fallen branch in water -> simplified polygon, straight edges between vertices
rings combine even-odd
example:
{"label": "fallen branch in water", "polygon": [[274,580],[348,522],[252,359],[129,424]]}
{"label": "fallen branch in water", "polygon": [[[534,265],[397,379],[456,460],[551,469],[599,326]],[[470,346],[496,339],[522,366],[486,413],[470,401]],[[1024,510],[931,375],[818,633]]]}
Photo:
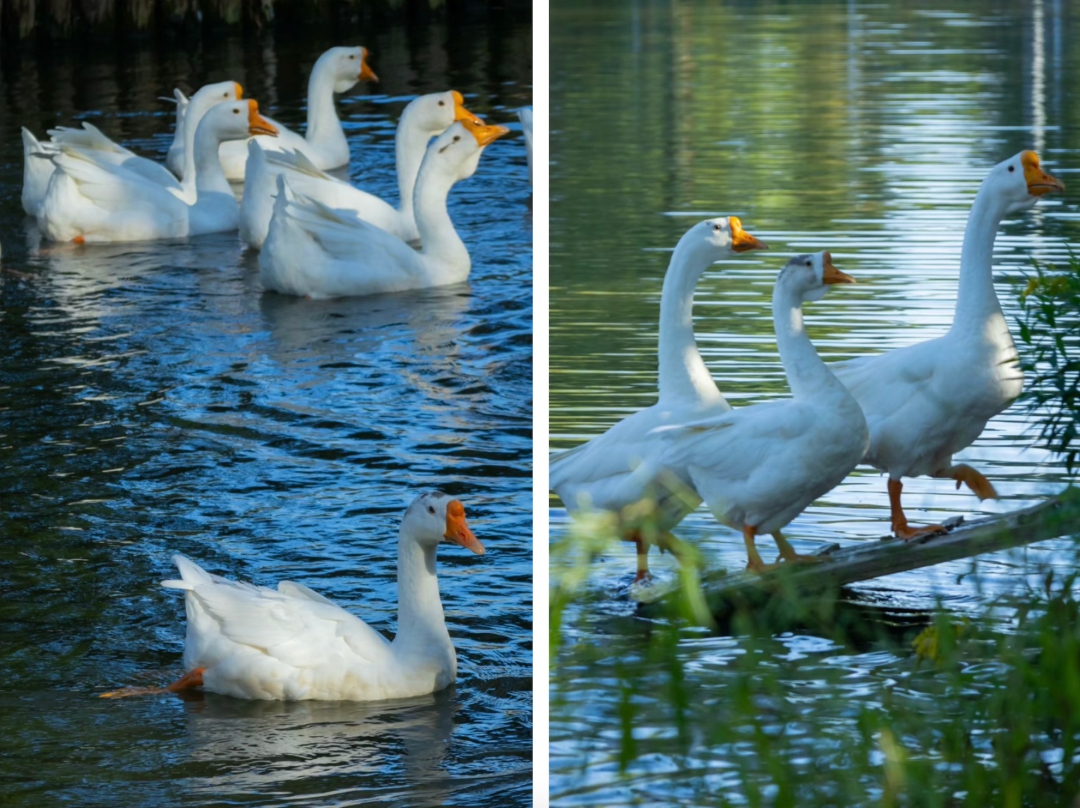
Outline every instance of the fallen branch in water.
{"label": "fallen branch in water", "polygon": [[[762,574],[714,572],[704,574],[701,579],[701,589],[709,609],[716,617],[724,617],[741,608],[759,608],[773,600],[784,601],[789,607],[801,597],[838,592],[842,586],[853,583],[1054,538],[1080,533],[1080,488],[1071,487],[1061,494],[1037,505],[1011,513],[961,524],[946,533],[907,542],[890,537],[876,542],[864,542],[843,548],[834,545],[824,554],[822,563],[782,565],[779,569]],[[685,595],[680,587],[673,585],[644,588],[634,594],[644,615],[669,613],[674,601]],[[774,598],[779,593],[789,597]]]}

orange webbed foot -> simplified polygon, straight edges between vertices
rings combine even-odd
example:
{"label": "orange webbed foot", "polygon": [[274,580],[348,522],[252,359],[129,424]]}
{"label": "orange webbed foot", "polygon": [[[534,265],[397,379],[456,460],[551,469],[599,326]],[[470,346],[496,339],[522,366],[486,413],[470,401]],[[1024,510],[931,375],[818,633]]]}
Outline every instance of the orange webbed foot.
{"label": "orange webbed foot", "polygon": [[961,464],[952,467],[949,474],[956,482],[956,489],[960,488],[961,484],[965,485],[981,500],[999,498],[995,488],[984,474],[965,464]]}

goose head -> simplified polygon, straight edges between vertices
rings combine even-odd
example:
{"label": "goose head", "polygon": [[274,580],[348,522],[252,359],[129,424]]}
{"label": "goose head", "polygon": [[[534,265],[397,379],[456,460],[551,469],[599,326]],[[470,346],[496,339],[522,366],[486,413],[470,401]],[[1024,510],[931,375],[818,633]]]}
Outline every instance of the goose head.
{"label": "goose head", "polygon": [[185,120],[194,121],[196,126],[206,112],[216,104],[228,101],[237,101],[243,99],[243,90],[240,84],[234,81],[225,81],[202,86],[187,102],[185,112]]}
{"label": "goose head", "polygon": [[1042,169],[1038,155],[1034,151],[1025,150],[998,164],[989,173],[983,183],[983,187],[990,189],[1005,202],[1007,213],[1016,213],[1030,208],[1046,193],[1063,191],[1065,187],[1063,182],[1052,176]]}
{"label": "goose head", "polygon": [[326,73],[333,79],[333,89],[335,93],[343,93],[348,91],[359,81],[379,82],[378,78],[367,62],[368,50],[361,46],[351,47],[338,46],[330,49],[321,55],[313,68],[313,72]]}
{"label": "goose head", "polygon": [[429,147],[425,164],[431,159],[438,165],[444,166],[457,181],[469,178],[476,170],[480,156],[487,145],[510,131],[507,127],[498,125],[486,125],[478,118],[473,116],[455,121],[448,129],[435,139]]}
{"label": "goose head", "polygon": [[400,534],[403,539],[408,538],[423,546],[433,547],[444,540],[464,547],[479,555],[485,554],[485,549],[466,523],[464,507],[460,501],[440,491],[434,491],[419,495],[408,508],[402,521]]}
{"label": "goose head", "polygon": [[251,99],[246,101],[224,102],[217,104],[206,113],[198,128],[209,126],[220,141],[245,139],[250,136],[261,135],[277,136],[278,129],[259,114],[257,101]]}
{"label": "goose head", "polygon": [[798,299],[804,302],[816,301],[824,297],[830,285],[854,283],[856,279],[834,267],[829,251],[800,255],[790,259],[781,271],[777,281],[778,288],[782,285],[794,292]]}
{"label": "goose head", "polygon": [[478,125],[483,126],[483,120],[465,108],[463,96],[458,91],[450,91],[422,95],[408,105],[413,109],[418,127],[427,132],[443,132],[457,121],[469,120]]}
{"label": "goose head", "polygon": [[727,216],[702,221],[690,229],[680,240],[678,249],[687,250],[688,254],[698,257],[707,265],[735,254],[758,249],[764,250],[768,248],[766,244],[744,230],[739,217]]}

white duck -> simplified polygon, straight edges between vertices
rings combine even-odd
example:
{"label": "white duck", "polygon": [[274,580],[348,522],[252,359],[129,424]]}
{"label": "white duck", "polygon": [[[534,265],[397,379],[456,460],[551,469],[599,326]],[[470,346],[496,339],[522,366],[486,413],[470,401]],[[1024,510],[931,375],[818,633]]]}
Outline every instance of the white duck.
{"label": "white duck", "polygon": [[422,246],[420,250],[353,215],[339,213],[316,201],[290,197],[284,176],[278,175],[278,194],[268,234],[259,258],[260,278],[266,290],[314,298],[367,295],[452,284],[466,280],[472,267],[468,250],[457,233],[447,210],[447,195],[454,184],[473,175],[482,152],[489,143],[508,132],[507,127],[482,125],[466,118],[455,123],[430,144],[420,169],[414,191],[414,208]]}
{"label": "white duck", "polygon": [[773,316],[778,349],[792,392],[793,399],[743,407],[726,413],[657,428],[666,443],[660,462],[685,470],[692,484],[718,521],[742,531],[749,557],[748,568],[759,572],[768,568],[754,546],[755,535],[772,532],[783,557],[790,562],[808,559],[795,553],[779,531],[816,499],[835,487],[860,462],[869,440],[866,421],[857,402],[818,356],[804,329],[802,303],[823,298],[830,284],[855,282],[833,266],[828,252],[793,257],[779,274],[773,294]]}
{"label": "white duck", "polygon": [[190,202],[194,202],[195,192],[193,161],[194,136],[198,122],[211,107],[224,101],[241,99],[243,91],[238,82],[226,81],[204,86],[188,101],[188,119],[193,123],[185,134],[180,126],[173,144],[179,141],[180,170],[175,173],[184,178],[184,165],[188,166],[187,179],[181,182],[165,167],[118,144],[88,122],[83,122],[82,128],[59,127],[48,131],[52,139],[41,143],[25,126],[22,131],[24,151],[24,180],[21,203],[29,215],[36,216],[55,168],[51,158],[58,154],[63,147],[86,152],[100,162],[122,167],[164,187]]}
{"label": "white duck", "polygon": [[405,241],[417,241],[419,237],[413,206],[413,189],[430,139],[442,133],[457,120],[469,119],[484,123],[464,107],[462,95],[454,90],[417,97],[406,106],[398,123],[395,140],[396,163],[400,200],[398,209],[380,199],[320,170],[301,153],[263,151],[257,139],[250,140],[246,179],[240,215],[240,234],[251,248],[260,249],[266,237],[274,206],[277,174],[283,174],[294,192],[343,213],[349,212]]}
{"label": "white duck", "polygon": [[653,432],[657,427],[729,412],[731,408],[715,384],[697,348],[692,319],[694,289],[702,273],[714,262],[754,249],[766,249],[766,245],[742,229],[741,221],[733,216],[702,221],[682,236],[671,258],[662,289],[659,328],[659,398],[657,403],[628,417],[586,443],[551,457],[549,487],[556,492],[572,514],[601,510],[617,514],[624,537],[637,543],[637,581],[648,575],[647,555],[650,543],[655,543],[701,503],[682,470],[656,464],[658,442]]}
{"label": "white duck", "polygon": [[1031,208],[1044,193],[1063,190],[1065,185],[1042,170],[1036,153],[1025,150],[994,167],[980,186],[970,213],[963,240],[958,294],[953,325],[945,336],[883,354],[834,364],[833,369],[862,407],[870,428],[870,446],[863,461],[887,473],[892,529],[899,538],[908,539],[944,529],[938,524],[916,529],[909,526],[901,505],[902,478],[923,475],[951,479],[967,485],[980,499],[997,497],[995,489],[983,474],[964,464],[952,465],[952,455],[975,442],[990,418],[1006,409],[1022,391],[1023,378],[1014,344],[993,286],[992,255],[997,230],[1004,216]]}
{"label": "white duck", "polygon": [[[302,152],[318,169],[325,170],[347,165],[350,157],[349,147],[334,104],[334,94],[347,92],[359,81],[377,82],[378,78],[367,63],[368,50],[362,47],[334,47],[322,54],[316,62],[309,77],[307,103],[307,126],[305,135],[301,136],[274,120],[266,118],[279,132],[278,139],[261,143],[264,150],[289,150]],[[226,177],[231,180],[245,180],[248,151],[246,142],[231,142],[223,144],[220,150],[221,161]]]}
{"label": "white duck", "polygon": [[531,105],[518,110],[518,117],[522,124],[522,128],[525,140],[527,159],[530,175],[530,184],[532,180],[533,144],[533,109]]}
{"label": "white duck", "polygon": [[46,237],[54,241],[97,242],[120,242],[185,237],[199,234],[232,230],[238,226],[238,204],[222,172],[217,153],[218,146],[225,140],[246,138],[251,134],[273,134],[277,131],[259,115],[257,102],[251,100],[217,104],[204,116],[195,133],[194,156],[196,199],[190,204],[168,189],[138,174],[96,159],[88,153],[64,147],[53,159],[57,167],[37,216],[39,226]]}
{"label": "white duck", "polygon": [[182,579],[161,582],[166,587],[185,590],[187,632],[183,662],[188,674],[165,688],[133,688],[102,694],[105,698],[175,691],[201,686],[212,692],[246,699],[371,701],[422,696],[445,688],[456,679],[457,656],[446,626],[436,571],[436,546],[444,539],[481,555],[486,551],[467,525],[461,502],[440,491],[419,495],[407,509],[399,531],[397,573],[399,603],[397,633],[392,642],[358,618],[301,584],[282,580],[276,590],[232,581],[210,574],[183,556],[173,556]]}

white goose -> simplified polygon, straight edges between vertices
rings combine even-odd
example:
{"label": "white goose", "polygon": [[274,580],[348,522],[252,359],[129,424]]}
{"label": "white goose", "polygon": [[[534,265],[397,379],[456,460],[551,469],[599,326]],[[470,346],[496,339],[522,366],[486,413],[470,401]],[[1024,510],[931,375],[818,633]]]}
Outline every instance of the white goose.
{"label": "white goose", "polygon": [[764,244],[744,230],[737,216],[706,220],[694,226],[678,241],[663,283],[659,330],[659,398],[656,404],[635,413],[583,444],[551,458],[549,484],[572,514],[600,510],[617,514],[624,537],[637,543],[637,581],[648,575],[647,555],[650,543],[655,543],[701,503],[682,470],[656,464],[658,442],[653,432],[659,426],[725,413],[731,409],[714,382],[695,344],[692,314],[694,289],[702,273],[714,262],[750,250],[767,248]]}
{"label": "white goose", "polygon": [[417,241],[419,237],[413,206],[413,189],[430,139],[442,133],[456,121],[468,118],[483,123],[463,106],[463,97],[456,90],[419,96],[406,106],[398,123],[395,140],[396,163],[400,203],[397,209],[380,199],[320,170],[301,153],[263,151],[257,139],[250,141],[245,185],[240,215],[240,234],[251,248],[260,249],[266,237],[273,211],[277,174],[283,174],[294,192],[343,213],[350,212],[404,241]]}
{"label": "white goose", "polygon": [[[349,147],[334,104],[334,94],[347,92],[359,81],[377,82],[378,78],[367,63],[368,50],[362,47],[334,47],[322,54],[313,67],[308,84],[306,133],[302,136],[270,118],[266,118],[279,132],[278,139],[261,143],[264,150],[291,150],[301,152],[319,169],[324,170],[347,165],[350,157]],[[230,142],[222,144],[220,156],[225,175],[230,180],[245,180],[248,151],[246,142]]]}
{"label": "white goose", "polygon": [[416,498],[405,513],[399,531],[397,573],[399,603],[397,633],[392,642],[358,618],[300,583],[280,581],[277,590],[236,582],[210,574],[183,556],[173,556],[182,579],[161,582],[166,587],[185,590],[187,632],[183,662],[188,674],[164,689],[133,688],[102,694],[104,698],[177,691],[202,686],[205,690],[238,698],[270,700],[335,700],[368,701],[421,696],[443,689],[456,680],[456,653],[446,626],[436,571],[436,546],[444,539],[481,555],[486,551],[467,525],[462,503],[441,492],[430,492]]}
{"label": "white goose", "polygon": [[945,336],[883,354],[834,364],[833,370],[862,406],[870,428],[870,446],[863,461],[887,473],[892,529],[899,538],[908,539],[944,529],[937,524],[917,529],[909,526],[901,505],[902,478],[923,475],[951,479],[967,485],[980,499],[997,497],[995,489],[986,477],[966,464],[952,465],[952,455],[975,442],[990,418],[1006,409],[1022,391],[1023,377],[1014,345],[993,286],[992,255],[997,230],[1004,216],[1031,208],[1044,193],[1063,190],[1065,185],[1042,170],[1036,153],[1026,150],[995,166],[981,185],[971,209],[963,241],[958,295],[953,325]]}
{"label": "white goose", "polygon": [[172,191],[189,202],[194,201],[195,193],[193,162],[194,136],[198,122],[211,107],[224,101],[241,99],[243,92],[239,84],[232,80],[204,86],[187,102],[188,118],[192,123],[185,134],[180,126],[173,144],[179,141],[179,169],[175,175],[184,177],[184,165],[188,166],[186,179],[181,183],[169,169],[154,161],[140,156],[113,141],[92,124],[83,121],[82,128],[59,127],[48,131],[52,141],[40,142],[24,127],[22,131],[24,151],[24,177],[22,200],[23,208],[29,215],[36,216],[55,168],[51,158],[57,155],[63,147],[85,152],[99,162],[114,165],[135,173]]}
{"label": "white goose", "polygon": [[225,140],[246,138],[251,134],[273,134],[277,131],[259,115],[257,102],[250,100],[217,104],[204,116],[195,133],[194,156],[196,199],[190,204],[168,189],[138,174],[96,159],[89,153],[65,147],[52,159],[57,168],[37,215],[38,224],[46,238],[57,241],[94,242],[122,242],[185,237],[199,234],[232,230],[237,227],[239,214],[237,202],[222,172],[217,153],[218,146]]}
{"label": "white goose", "polygon": [[855,282],[832,265],[828,252],[793,257],[778,276],[773,295],[773,316],[779,353],[792,391],[793,399],[743,407],[726,413],[658,428],[665,442],[660,463],[685,469],[692,484],[718,521],[742,531],[749,556],[748,568],[759,572],[767,569],[753,541],[757,534],[772,533],[784,558],[790,562],[808,559],[797,554],[779,532],[809,504],[836,486],[859,462],[869,442],[866,421],[857,402],[818,356],[803,326],[802,303],[823,298],[830,284]]}
{"label": "white goose", "polygon": [[458,283],[467,279],[472,263],[467,249],[457,233],[447,210],[447,195],[454,184],[473,175],[486,145],[509,131],[503,126],[487,126],[467,119],[456,122],[430,144],[420,169],[414,192],[415,215],[423,247],[419,251],[381,229],[351,215],[339,213],[316,201],[290,197],[285,178],[279,174],[277,198],[268,234],[259,258],[260,278],[266,289],[286,294],[316,298],[368,295]]}

